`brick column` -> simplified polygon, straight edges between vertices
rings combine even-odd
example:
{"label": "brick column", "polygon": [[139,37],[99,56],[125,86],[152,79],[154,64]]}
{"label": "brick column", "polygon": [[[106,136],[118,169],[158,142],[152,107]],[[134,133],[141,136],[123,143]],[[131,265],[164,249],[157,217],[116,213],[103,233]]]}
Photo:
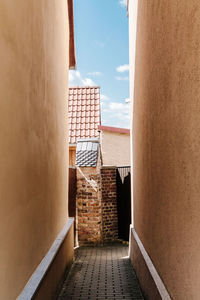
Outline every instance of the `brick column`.
{"label": "brick column", "polygon": [[101,168],[101,177],[102,199],[102,233],[103,241],[114,240],[118,239],[118,223],[117,204],[116,183],[116,167],[107,167],[107,166]]}
{"label": "brick column", "polygon": [[[100,174],[97,173],[97,169],[92,167],[81,167],[80,169],[84,176],[77,169],[77,196],[76,200],[77,214],[77,228],[79,244],[81,245],[86,244],[92,244],[90,243],[96,244],[101,242],[102,238],[102,222],[101,215],[102,217],[101,208],[101,201],[100,178]],[[86,179],[87,177],[89,180],[93,179],[97,184],[97,192]]]}

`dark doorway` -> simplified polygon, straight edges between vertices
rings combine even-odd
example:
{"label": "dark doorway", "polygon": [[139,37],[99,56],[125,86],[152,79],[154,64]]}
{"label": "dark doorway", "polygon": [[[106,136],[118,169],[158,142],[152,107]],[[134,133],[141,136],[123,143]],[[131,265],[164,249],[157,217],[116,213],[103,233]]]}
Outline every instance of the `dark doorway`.
{"label": "dark doorway", "polygon": [[118,234],[119,238],[124,240],[127,241],[129,240],[129,230],[131,222],[131,182],[130,167],[118,167],[117,170],[116,178],[117,184],[117,199],[118,219]]}
{"label": "dark doorway", "polygon": [[69,217],[74,217],[74,232],[75,242],[76,240],[76,201],[77,185],[76,168],[72,167],[69,167],[69,185],[68,202],[68,209]]}

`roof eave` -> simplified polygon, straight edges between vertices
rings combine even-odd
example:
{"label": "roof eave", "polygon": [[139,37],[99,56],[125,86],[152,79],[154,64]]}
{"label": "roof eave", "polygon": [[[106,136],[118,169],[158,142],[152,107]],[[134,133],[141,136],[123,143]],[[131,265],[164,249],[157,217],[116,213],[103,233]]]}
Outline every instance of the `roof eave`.
{"label": "roof eave", "polygon": [[125,134],[129,134],[130,136],[130,129],[115,127],[107,126],[99,125],[98,128],[99,131],[105,131],[115,133]]}
{"label": "roof eave", "polygon": [[76,68],[76,62],[75,49],[74,24],[74,15],[73,4],[73,0],[68,0],[68,6],[69,24],[69,69],[71,70]]}
{"label": "roof eave", "polygon": [[127,15],[129,18],[129,0],[127,0]]}

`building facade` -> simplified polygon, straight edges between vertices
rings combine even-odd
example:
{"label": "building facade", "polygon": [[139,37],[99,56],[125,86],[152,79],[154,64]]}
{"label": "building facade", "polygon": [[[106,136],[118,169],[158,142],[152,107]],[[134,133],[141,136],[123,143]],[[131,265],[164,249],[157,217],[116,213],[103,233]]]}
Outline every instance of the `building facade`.
{"label": "building facade", "polygon": [[[1,0],[0,5],[1,16],[0,21],[0,53],[1,59],[0,66],[0,139],[1,143],[0,152],[0,192],[1,213],[0,222],[0,236],[1,240],[0,253],[0,298],[6,300],[17,299],[30,299],[34,295],[36,299],[51,299],[54,293],[66,267],[73,258],[73,227],[68,217],[68,156],[66,136],[68,131],[66,114],[68,97],[67,93],[68,71],[69,67],[74,67],[75,61],[73,35],[73,10],[72,1],[58,0],[60,1],[48,0],[41,1],[29,0],[13,1]],[[58,237],[62,238],[62,246],[56,251],[52,246]],[[51,267],[46,274],[45,280],[41,276],[41,267],[46,270],[47,264],[51,260]],[[36,282],[34,275],[37,270],[39,271],[40,282]],[[57,255],[55,259],[49,249]]]}
{"label": "building facade", "polygon": [[[133,227],[131,231],[131,258],[133,262],[145,296],[149,299],[198,299],[200,294],[200,239],[199,235],[200,227],[200,187],[199,183],[200,173],[200,84],[200,37],[199,33],[200,21],[200,6],[198,0],[184,1],[180,0],[176,1],[144,0],[137,1],[129,0],[130,40],[130,89],[132,104],[132,110],[134,135],[132,137],[134,170],[133,175]],[[135,55],[135,39],[136,41],[136,58]]]}
{"label": "building facade", "polygon": [[130,166],[130,130],[128,129],[114,127],[106,126],[99,126],[98,128],[100,132],[101,147],[102,161],[103,166]]}

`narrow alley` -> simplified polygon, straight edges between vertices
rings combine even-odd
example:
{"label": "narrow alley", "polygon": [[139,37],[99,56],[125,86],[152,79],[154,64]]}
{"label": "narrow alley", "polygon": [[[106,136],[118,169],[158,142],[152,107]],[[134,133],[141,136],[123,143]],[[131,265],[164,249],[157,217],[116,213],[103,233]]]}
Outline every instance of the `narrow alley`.
{"label": "narrow alley", "polygon": [[84,299],[101,300],[105,299],[120,300],[124,299],[141,300],[143,299],[137,278],[133,268],[128,257],[128,247],[121,244],[114,244],[110,245],[93,247],[81,247],[76,251],[75,259],[70,272],[64,282],[57,300],[80,299],[80,300]]}

